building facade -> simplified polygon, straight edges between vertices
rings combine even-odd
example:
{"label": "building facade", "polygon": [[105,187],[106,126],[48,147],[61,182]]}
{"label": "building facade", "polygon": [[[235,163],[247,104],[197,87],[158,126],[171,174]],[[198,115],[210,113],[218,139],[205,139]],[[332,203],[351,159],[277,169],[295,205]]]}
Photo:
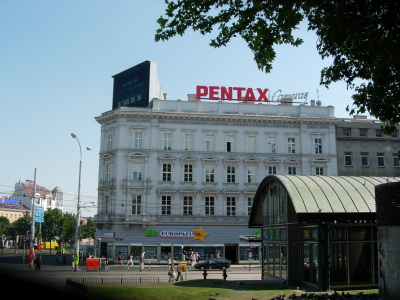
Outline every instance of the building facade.
{"label": "building facade", "polygon": [[246,263],[259,260],[260,243],[242,240],[240,236],[257,236],[260,231],[248,228],[248,221],[257,187],[267,174],[314,175],[337,175],[337,162],[334,109],[330,106],[312,105],[296,105],[292,103],[267,103],[200,100],[190,94],[187,101],[152,99],[147,107],[120,107],[104,113],[94,119],[101,125],[98,208],[94,221],[97,228],[96,237],[101,239],[101,255],[113,260],[118,252],[125,254],[133,253],[137,260],[141,252],[146,252],[146,258],[151,262],[166,263],[168,255],[179,261],[193,252],[198,252],[202,259],[213,257],[218,253],[235,263]]}
{"label": "building facade", "polygon": [[32,198],[34,198],[34,204],[37,205],[42,206],[44,211],[51,209],[59,209],[63,212],[63,193],[61,189],[57,186],[51,191],[44,187],[36,184],[36,188],[34,181],[30,180],[26,180],[24,181],[20,181],[15,184],[15,188],[13,194],[8,198],[18,200],[19,202],[30,210],[32,210]]}
{"label": "building facade", "polygon": [[338,174],[341,176],[377,176],[400,177],[400,166],[398,153],[400,150],[400,139],[398,130],[394,131],[391,135],[385,135],[381,130],[382,123],[377,120],[372,120],[362,116],[357,116],[353,118],[338,118],[336,128],[338,162]]}

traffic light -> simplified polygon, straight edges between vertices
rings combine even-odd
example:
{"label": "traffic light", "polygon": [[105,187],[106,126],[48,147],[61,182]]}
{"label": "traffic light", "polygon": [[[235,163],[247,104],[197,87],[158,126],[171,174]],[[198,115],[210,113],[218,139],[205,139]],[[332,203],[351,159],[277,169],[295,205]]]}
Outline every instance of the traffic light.
{"label": "traffic light", "polygon": [[101,238],[98,238],[98,248],[100,248],[101,244]]}

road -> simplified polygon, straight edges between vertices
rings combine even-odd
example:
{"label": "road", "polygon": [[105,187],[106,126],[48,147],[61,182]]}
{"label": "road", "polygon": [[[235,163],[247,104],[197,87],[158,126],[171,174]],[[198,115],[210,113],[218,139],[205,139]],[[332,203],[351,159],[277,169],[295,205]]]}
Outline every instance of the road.
{"label": "road", "polygon": [[[27,296],[32,296],[32,291],[37,291],[43,296],[57,295],[70,294],[71,290],[66,288],[66,282],[67,278],[79,280],[83,278],[150,278],[155,279],[159,282],[167,282],[169,277],[168,274],[168,269],[166,265],[152,265],[146,264],[142,271],[137,264],[128,268],[126,265],[109,265],[108,271],[104,270],[87,270],[82,266],[76,273],[70,265],[56,265],[52,257],[44,257],[43,265],[40,272],[36,271],[33,265],[31,269],[28,264],[22,264],[22,259],[13,257],[12,259],[6,259],[0,264],[1,286],[10,288],[14,286],[17,295],[27,294]],[[273,283],[281,284],[282,281],[272,276],[266,275],[261,281],[261,267],[258,265],[232,265],[227,271],[227,281],[231,281],[240,282],[245,284],[264,283],[264,284]],[[187,272],[183,272],[183,280],[193,280],[204,279],[203,271],[196,270],[192,268],[187,268]],[[219,279],[224,280],[222,270],[208,270],[206,279]]]}

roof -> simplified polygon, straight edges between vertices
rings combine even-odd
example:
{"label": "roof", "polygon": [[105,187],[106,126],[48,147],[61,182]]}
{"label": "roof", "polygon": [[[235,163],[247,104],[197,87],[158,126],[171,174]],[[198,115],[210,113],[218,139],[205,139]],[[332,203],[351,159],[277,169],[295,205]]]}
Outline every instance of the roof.
{"label": "roof", "polygon": [[269,181],[276,180],[280,182],[289,194],[296,214],[323,214],[327,213],[334,214],[361,213],[376,213],[375,196],[375,186],[390,182],[400,182],[398,178],[391,177],[343,176],[305,176],[283,175],[269,175],[261,182],[256,193],[249,222],[249,226],[262,224],[263,205],[265,190]]}

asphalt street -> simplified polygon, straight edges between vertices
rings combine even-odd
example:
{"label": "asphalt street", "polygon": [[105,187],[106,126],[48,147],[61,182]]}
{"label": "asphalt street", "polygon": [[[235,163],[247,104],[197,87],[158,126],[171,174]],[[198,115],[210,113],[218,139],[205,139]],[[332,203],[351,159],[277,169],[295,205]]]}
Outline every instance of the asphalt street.
{"label": "asphalt street", "polygon": [[[22,296],[24,294],[31,296],[36,293],[40,294],[42,299],[48,297],[54,299],[55,294],[60,296],[64,294],[71,295],[71,289],[66,288],[66,282],[67,278],[81,281],[85,279],[94,278],[140,278],[144,279],[149,278],[157,282],[168,282],[169,277],[167,265],[155,265],[145,264],[144,269],[140,270],[139,265],[129,266],[112,264],[108,266],[108,270],[103,269],[97,270],[87,270],[84,266],[75,271],[72,269],[72,265],[60,265],[52,263],[53,261],[49,259],[45,259],[40,271],[36,271],[34,266],[30,267],[27,263],[22,264],[22,260],[14,259],[9,263],[6,258],[0,265],[1,286],[9,288],[13,291]],[[258,265],[233,265],[226,271],[227,277],[225,280],[245,284],[264,284],[275,283],[282,284],[282,280],[266,274],[262,280],[261,267]],[[204,280],[204,276],[203,271],[198,270],[188,267],[186,272],[183,272],[182,280]],[[207,270],[207,275],[205,280],[214,279],[224,279],[222,270]]]}

